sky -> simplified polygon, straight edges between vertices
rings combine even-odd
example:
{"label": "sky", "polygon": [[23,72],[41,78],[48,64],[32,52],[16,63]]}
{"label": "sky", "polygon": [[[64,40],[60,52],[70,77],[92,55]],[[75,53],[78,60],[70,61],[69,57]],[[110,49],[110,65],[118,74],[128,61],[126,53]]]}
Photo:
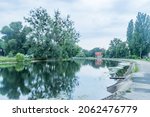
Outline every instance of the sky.
{"label": "sky", "polygon": [[72,20],[74,21],[76,30],[80,33],[80,37],[78,45],[85,49],[89,50],[95,47],[103,48],[107,49],[109,46],[110,41],[114,39],[115,38],[119,38],[124,41],[126,40],[126,32],[128,24],[128,22],[132,19],[135,21],[137,13],[140,12],[147,13],[145,14],[150,14],[150,0],[0,0],[0,29],[4,26],[14,21],[20,21],[24,22],[24,21],[23,17],[28,17],[29,13],[30,10],[35,8],[42,7],[46,9],[48,13],[52,16],[54,15],[54,11],[59,10],[64,18],[69,14]]}

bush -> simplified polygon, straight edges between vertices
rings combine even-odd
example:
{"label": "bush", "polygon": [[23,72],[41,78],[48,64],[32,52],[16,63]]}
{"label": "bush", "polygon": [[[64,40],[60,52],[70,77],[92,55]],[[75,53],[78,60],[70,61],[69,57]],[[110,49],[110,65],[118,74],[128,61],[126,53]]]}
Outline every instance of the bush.
{"label": "bush", "polygon": [[139,70],[138,66],[136,64],[133,69],[133,72],[138,72]]}
{"label": "bush", "polygon": [[128,58],[135,59],[139,59],[141,58],[135,55],[130,55],[130,57]]}
{"label": "bush", "polygon": [[16,55],[16,60],[17,62],[21,62],[25,60],[24,54],[18,53]]}

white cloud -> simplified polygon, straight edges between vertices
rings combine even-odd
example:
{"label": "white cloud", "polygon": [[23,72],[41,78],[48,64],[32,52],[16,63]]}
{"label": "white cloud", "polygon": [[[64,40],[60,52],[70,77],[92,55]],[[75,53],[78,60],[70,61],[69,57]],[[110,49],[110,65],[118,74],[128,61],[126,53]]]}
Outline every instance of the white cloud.
{"label": "white cloud", "polygon": [[81,34],[79,45],[87,49],[90,49],[97,46],[107,48],[109,45],[110,40],[111,40],[115,37],[122,38],[124,41],[126,37],[126,30],[128,23],[129,19],[135,19],[138,11],[139,12],[140,11],[149,14],[150,12],[149,6],[150,2],[149,0],[96,0],[0,0],[0,28],[2,28],[2,26],[7,25],[11,22],[20,20],[23,21],[23,17],[28,15],[30,9],[36,8],[41,6],[47,9],[48,12],[52,15],[54,10],[59,9],[63,15],[64,16],[68,15],[67,14],[71,15],[71,19],[75,22],[75,26],[79,31]]}
{"label": "white cloud", "polygon": [[93,49],[95,47],[103,48],[108,49],[110,41],[111,41],[111,38],[106,37],[103,37],[99,38],[93,38],[81,39],[79,43],[78,42],[79,46],[80,46],[89,50]]}

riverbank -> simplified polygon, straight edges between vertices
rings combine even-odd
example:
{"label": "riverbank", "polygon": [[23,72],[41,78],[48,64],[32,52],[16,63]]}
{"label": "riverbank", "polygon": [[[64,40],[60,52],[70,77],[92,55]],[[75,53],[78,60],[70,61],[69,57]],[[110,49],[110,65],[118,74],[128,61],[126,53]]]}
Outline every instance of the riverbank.
{"label": "riverbank", "polygon": [[134,66],[132,70],[134,71],[134,72],[127,76],[126,75],[126,79],[121,81],[119,84],[116,84],[114,85],[117,89],[113,94],[103,99],[106,100],[134,100],[138,99],[141,100],[150,99],[150,63],[149,61],[141,60],[127,60],[129,61],[135,64],[134,65]]}
{"label": "riverbank", "polygon": [[[133,73],[135,72],[137,68],[135,62],[129,61],[127,62],[130,62],[130,65],[127,71],[124,75],[124,77],[123,75],[124,79],[119,79],[114,85],[107,87],[107,90],[112,93],[110,96],[106,97],[103,99],[101,100],[126,100],[129,98],[123,97],[123,93],[124,94],[129,91],[128,88],[129,90],[129,86],[130,88],[132,83],[131,81],[132,77],[132,73]],[[119,61],[126,61],[128,60],[123,60],[119,59]],[[118,59],[113,59],[114,61],[118,61]]]}
{"label": "riverbank", "polygon": [[27,58],[24,57],[20,62],[17,57],[4,57],[0,56],[0,68],[4,68],[13,67],[17,65],[18,64],[26,65],[27,64],[31,62],[31,59]]}
{"label": "riverbank", "polygon": [[[54,61],[52,62],[57,61],[70,61],[77,60],[73,58],[65,59],[36,59],[27,57],[23,57],[23,58],[20,62],[19,60],[18,62],[16,57],[4,57],[0,56],[0,68],[12,67],[16,65],[15,64],[22,62],[25,63],[29,63],[44,62],[50,62]],[[91,58],[87,58],[90,59],[91,61]]]}
{"label": "riverbank", "polygon": [[139,70],[138,72],[133,74],[132,77],[131,82],[132,80],[132,84],[130,88],[129,87],[130,92],[129,93],[125,93],[123,96],[126,98],[132,99],[135,100],[146,100],[146,99],[150,100],[150,62],[145,61],[141,60],[135,60],[136,64],[137,63]]}
{"label": "riverbank", "polygon": [[14,57],[0,57],[0,63],[4,63],[7,62],[12,63],[16,62],[16,58]]}

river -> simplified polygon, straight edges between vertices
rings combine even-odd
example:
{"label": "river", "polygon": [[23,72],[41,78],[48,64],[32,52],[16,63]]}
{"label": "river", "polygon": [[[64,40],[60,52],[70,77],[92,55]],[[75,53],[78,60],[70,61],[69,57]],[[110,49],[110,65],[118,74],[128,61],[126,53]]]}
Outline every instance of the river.
{"label": "river", "polygon": [[0,68],[0,99],[3,100],[13,99],[22,100],[33,100],[42,99],[75,100],[95,100],[102,99],[110,95],[111,95],[111,93],[107,91],[107,88],[117,82],[118,81],[114,79],[110,79],[110,77],[119,76],[123,75],[127,69],[123,62],[110,61],[106,60],[75,60],[71,61],[56,61],[42,62],[38,62],[27,65],[17,64],[13,67],[4,68]]}

